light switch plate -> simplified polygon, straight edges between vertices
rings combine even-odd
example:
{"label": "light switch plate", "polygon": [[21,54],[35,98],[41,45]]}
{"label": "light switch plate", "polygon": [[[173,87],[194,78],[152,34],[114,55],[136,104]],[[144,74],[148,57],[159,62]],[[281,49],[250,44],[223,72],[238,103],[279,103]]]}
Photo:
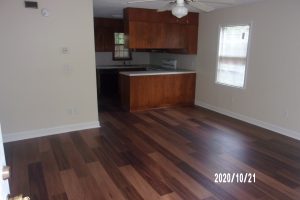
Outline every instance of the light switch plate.
{"label": "light switch plate", "polygon": [[62,53],[65,54],[69,54],[69,48],[67,47],[63,47],[62,49]]}

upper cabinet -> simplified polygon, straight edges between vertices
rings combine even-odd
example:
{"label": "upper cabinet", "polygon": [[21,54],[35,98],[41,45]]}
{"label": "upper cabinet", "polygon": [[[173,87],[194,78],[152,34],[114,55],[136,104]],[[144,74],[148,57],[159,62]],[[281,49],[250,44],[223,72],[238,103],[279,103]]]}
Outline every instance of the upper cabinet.
{"label": "upper cabinet", "polygon": [[128,37],[128,44],[129,48],[133,49],[142,50],[149,50],[162,49],[168,52],[178,53],[193,54],[197,54],[198,28],[198,13],[190,13],[186,16],[180,19],[177,18],[170,13],[172,12],[157,12],[156,10],[135,8],[126,8],[124,11],[124,29],[125,33]]}
{"label": "upper cabinet", "polygon": [[121,19],[114,19],[98,18],[94,18],[95,44],[95,48],[96,52],[112,52],[114,49],[114,33],[117,32],[124,32],[124,21]]}

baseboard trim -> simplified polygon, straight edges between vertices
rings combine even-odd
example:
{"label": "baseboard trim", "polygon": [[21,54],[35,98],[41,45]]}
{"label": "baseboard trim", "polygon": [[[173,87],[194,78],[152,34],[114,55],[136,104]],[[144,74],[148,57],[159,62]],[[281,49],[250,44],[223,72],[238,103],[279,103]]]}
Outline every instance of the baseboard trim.
{"label": "baseboard trim", "polygon": [[260,127],[264,128],[283,135],[293,138],[297,140],[300,140],[300,133],[296,131],[284,128],[273,124],[258,120],[254,118],[249,117],[241,114],[235,113],[231,111],[225,109],[210,105],[204,102],[200,101],[195,101],[195,105],[208,109],[227,116],[246,122]]}
{"label": "baseboard trim", "polygon": [[35,130],[25,131],[13,133],[3,134],[3,139],[4,143],[22,140],[34,138],[39,137],[64,133],[82,130],[95,128],[99,128],[101,126],[100,125],[99,121],[93,121],[95,122],[90,122],[74,124],[67,125],[49,128]]}

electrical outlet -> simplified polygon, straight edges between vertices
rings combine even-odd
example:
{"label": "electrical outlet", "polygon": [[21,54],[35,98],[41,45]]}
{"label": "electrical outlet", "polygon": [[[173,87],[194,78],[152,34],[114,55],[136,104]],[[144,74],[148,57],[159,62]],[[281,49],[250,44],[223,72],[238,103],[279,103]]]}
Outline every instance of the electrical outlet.
{"label": "electrical outlet", "polygon": [[66,75],[70,75],[72,72],[72,66],[68,64],[65,64],[63,67],[63,73]]}
{"label": "electrical outlet", "polygon": [[72,116],[77,115],[79,114],[77,113],[79,113],[77,108],[75,107],[71,107],[73,108],[67,108],[66,110],[68,115]]}
{"label": "electrical outlet", "polygon": [[233,97],[231,97],[231,103],[234,103],[235,102],[235,98]]}
{"label": "electrical outlet", "polygon": [[288,119],[287,118],[289,117],[289,113],[287,109],[284,111],[284,118]]}
{"label": "electrical outlet", "polygon": [[73,115],[73,109],[71,108],[67,108],[66,111],[68,115]]}
{"label": "electrical outlet", "polygon": [[191,64],[192,64],[192,67],[196,66],[196,61],[193,60]]}
{"label": "electrical outlet", "polygon": [[78,109],[77,108],[73,108],[73,115],[78,115],[79,113]]}

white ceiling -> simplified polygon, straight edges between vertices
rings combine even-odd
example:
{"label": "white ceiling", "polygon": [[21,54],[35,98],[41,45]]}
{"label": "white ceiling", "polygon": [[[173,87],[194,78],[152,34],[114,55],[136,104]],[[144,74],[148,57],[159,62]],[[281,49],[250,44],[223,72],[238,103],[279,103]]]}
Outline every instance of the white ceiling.
{"label": "white ceiling", "polygon": [[[161,0],[153,2],[138,3],[132,4],[127,4],[128,1],[131,1],[129,0],[93,0],[94,4],[94,16],[96,17],[117,18],[122,18],[123,12],[123,8],[130,7],[145,8],[156,9],[161,8],[167,5],[168,4],[168,0]],[[259,0],[235,0],[235,5],[237,5],[254,2]],[[217,10],[223,7],[227,7],[224,5],[221,6],[219,5],[215,6]],[[199,10],[191,9],[189,8],[190,11],[196,12]],[[211,0],[214,1],[218,1],[216,0]],[[210,0],[205,0],[208,1]]]}

